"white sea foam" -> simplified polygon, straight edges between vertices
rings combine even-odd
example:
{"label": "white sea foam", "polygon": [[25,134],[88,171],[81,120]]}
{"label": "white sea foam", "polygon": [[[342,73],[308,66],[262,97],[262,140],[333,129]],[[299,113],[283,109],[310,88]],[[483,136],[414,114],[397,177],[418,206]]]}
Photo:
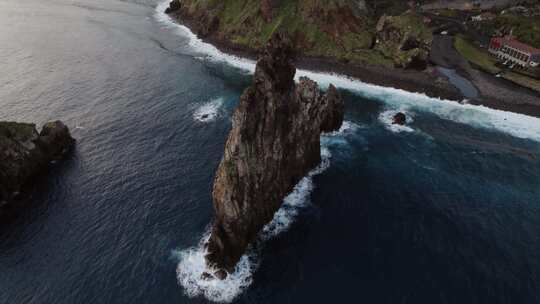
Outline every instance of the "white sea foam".
{"label": "white sea foam", "polygon": [[207,253],[205,246],[210,236],[210,228],[202,238],[198,246],[180,251],[176,253],[180,261],[177,267],[177,278],[179,282],[183,287],[187,296],[192,297],[203,296],[212,301],[223,303],[229,303],[243,291],[247,287],[252,284],[252,276],[254,271],[257,267],[256,257],[250,256],[254,253],[250,251],[241,258],[235,269],[234,273],[228,275],[226,279],[222,280],[214,279],[202,279],[204,272],[213,273],[214,271],[208,268],[205,261],[205,256]]}
{"label": "white sea foam", "polygon": [[[306,76],[318,82],[321,87],[325,88],[331,83],[337,87],[349,90],[365,97],[378,100],[393,107],[402,105],[416,111],[422,111],[434,113],[441,118],[482,128],[492,129],[509,134],[516,137],[540,141],[540,118],[494,109],[482,106],[458,103],[454,101],[432,98],[422,94],[409,92],[399,89],[368,84],[351,78],[335,74],[298,70],[296,77]],[[223,62],[249,73],[253,73],[255,69],[255,61],[223,53],[213,46],[201,40],[185,26],[175,23],[164,11],[170,0],[166,0],[156,7],[156,19],[165,26],[173,30],[178,34],[189,39],[189,45],[195,52],[205,55],[205,60]]]}
{"label": "white sea foam", "polygon": [[178,34],[189,39],[188,45],[196,52],[206,56],[198,58],[208,59],[214,61],[223,62],[247,72],[254,73],[255,69],[255,61],[250,60],[224,53],[212,45],[203,41],[199,38],[187,27],[177,23],[169,16],[164,13],[170,2],[170,0],[165,0],[156,7],[155,18],[166,27],[174,31]]}
{"label": "white sea foam", "polygon": [[202,105],[197,109],[195,111],[193,114],[193,118],[197,121],[203,122],[205,123],[213,121],[218,117],[220,108],[223,104],[224,100],[220,97],[213,100]]}
{"label": "white sea foam", "polygon": [[361,126],[351,121],[343,121],[343,123],[339,130],[328,133],[323,134],[322,139],[329,138],[340,136],[343,136],[356,132],[357,129],[361,128]]}
{"label": "white sea foam", "polygon": [[[364,97],[378,100],[393,108],[406,106],[409,110],[431,112],[442,118],[478,127],[494,129],[517,137],[540,141],[540,119],[534,117],[467,104],[462,104],[452,101],[429,97],[424,94],[413,93],[398,89],[373,85],[340,75],[302,70],[297,70],[296,77],[306,76],[318,82],[323,89],[330,84],[352,91]],[[200,277],[207,270],[204,258],[206,251],[204,245],[210,235],[208,231],[198,246],[178,252],[179,262],[177,269],[177,279],[184,288],[187,295],[191,297],[203,296],[212,301],[219,302],[230,302],[252,283],[252,276],[258,265],[258,257],[253,249],[243,256],[233,273],[224,280],[205,280]],[[322,136],[322,150],[323,162],[298,183],[291,194],[285,198],[283,206],[276,214],[272,222],[265,226],[261,234],[261,240],[266,240],[288,229],[301,210],[309,205],[309,197],[313,187],[313,177],[327,169],[330,163],[331,154],[325,144],[331,136],[340,136],[356,127],[351,124],[345,124],[341,131]],[[206,43],[200,39],[186,27],[176,23],[164,12],[170,0],[166,0],[157,6],[155,16],[158,21],[165,27],[188,39],[188,44],[196,53],[195,58],[225,63],[247,73],[255,73],[255,61],[223,53],[211,44]]]}
{"label": "white sea foam", "polygon": [[330,165],[330,161],[331,155],[330,151],[327,147],[323,146],[321,148],[321,162],[318,167],[309,172],[295,187],[292,192],[285,197],[282,206],[276,213],[272,221],[263,228],[261,237],[263,240],[267,240],[287,230],[298,215],[302,208],[304,208],[308,206],[310,202],[310,195],[314,188],[313,177],[325,171]]}
{"label": "white sea foam", "polygon": [[[405,112],[407,111],[395,110],[388,110],[381,113],[380,113],[379,117],[379,121],[382,122],[387,129],[395,133],[408,132],[414,132],[414,129],[409,126],[409,124],[413,122],[413,119],[410,113]],[[406,116],[406,124],[404,125],[394,124],[393,122],[394,120],[394,116],[399,112],[403,112]]]}
{"label": "white sea foam", "polygon": [[180,284],[184,287],[186,295],[193,297],[203,296],[212,301],[226,303],[230,302],[243,292],[252,282],[254,273],[260,263],[257,252],[266,241],[287,230],[299,214],[302,209],[309,207],[310,203],[310,195],[314,188],[313,177],[325,171],[330,165],[331,153],[325,143],[327,139],[343,136],[352,132],[358,126],[347,121],[339,131],[322,136],[321,155],[322,161],[317,167],[309,172],[295,187],[292,192],[285,197],[282,205],[275,215],[272,221],[265,226],[261,232],[259,239],[254,246],[259,248],[250,248],[237,265],[234,272],[224,280],[211,279],[207,280],[202,278],[204,272],[213,273],[213,269],[208,269],[204,258],[207,252],[205,245],[210,237],[210,229],[206,232],[197,246],[176,252],[179,262],[177,268],[177,278]]}

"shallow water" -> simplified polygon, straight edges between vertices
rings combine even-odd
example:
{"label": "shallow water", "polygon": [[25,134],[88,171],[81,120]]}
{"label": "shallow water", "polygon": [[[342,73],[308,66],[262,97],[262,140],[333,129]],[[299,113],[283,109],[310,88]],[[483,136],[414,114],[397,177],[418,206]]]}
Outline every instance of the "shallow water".
{"label": "shallow water", "polygon": [[[181,274],[191,274],[193,264],[184,258],[197,250],[211,220],[211,185],[230,125],[230,115],[243,89],[249,84],[253,63],[224,57],[156,13],[157,2],[151,0],[129,1],[29,1],[0,0],[0,120],[34,121],[40,125],[50,119],[64,119],[79,142],[71,158],[53,168],[50,178],[35,186],[31,209],[0,232],[0,303],[207,303],[209,299],[245,303],[320,303],[337,302],[394,303],[539,303],[540,299],[540,121],[536,118],[429,98],[420,95],[366,85],[340,77],[301,71],[325,85],[331,82],[345,89],[347,128],[322,139],[328,163],[301,182],[248,256],[239,273],[245,277],[229,282],[225,293],[219,285],[200,290],[201,282],[185,283]],[[390,125],[388,115],[402,110],[412,119],[405,132]]]}
{"label": "shallow water", "polygon": [[437,70],[447,77],[452,84],[458,88],[463,95],[467,98],[474,98],[478,97],[478,91],[471,82],[467,79],[458,74],[455,70],[442,67],[438,67]]}

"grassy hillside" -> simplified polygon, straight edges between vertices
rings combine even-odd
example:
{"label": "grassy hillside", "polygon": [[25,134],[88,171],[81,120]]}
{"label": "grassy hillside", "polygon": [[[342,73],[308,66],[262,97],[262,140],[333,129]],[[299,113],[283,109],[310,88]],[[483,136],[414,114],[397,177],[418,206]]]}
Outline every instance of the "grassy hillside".
{"label": "grassy hillside", "polygon": [[420,17],[410,13],[393,18],[398,35],[391,42],[374,48],[377,37],[376,27],[380,9],[384,8],[390,11],[404,11],[406,7],[405,1],[370,1],[346,0],[281,0],[271,13],[271,18],[265,18],[261,12],[261,0],[183,0],[183,11],[195,18],[204,13],[209,21],[217,17],[219,24],[215,32],[220,38],[254,49],[260,48],[276,30],[285,30],[290,33],[300,51],[309,56],[335,58],[339,60],[365,62],[389,66],[400,65],[416,55],[414,51],[401,52],[399,48],[402,41],[397,41],[407,35],[431,39]]}

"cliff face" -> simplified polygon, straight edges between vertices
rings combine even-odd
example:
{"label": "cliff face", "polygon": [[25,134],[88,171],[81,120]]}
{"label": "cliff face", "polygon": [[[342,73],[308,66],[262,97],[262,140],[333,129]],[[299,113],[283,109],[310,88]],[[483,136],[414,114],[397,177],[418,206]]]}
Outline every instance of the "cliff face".
{"label": "cliff face", "polygon": [[61,159],[69,152],[75,141],[71,136],[67,127],[60,121],[46,123],[43,127],[42,131],[38,134],[34,124],[30,124],[11,122],[0,122],[0,215],[2,212],[2,207],[7,205],[17,199],[24,186],[28,184],[33,178],[47,168],[48,164],[52,161]]}
{"label": "cliff face", "polygon": [[[200,36],[227,47],[255,51],[263,47],[271,35],[279,30],[288,32],[299,54],[308,57],[321,57],[344,61],[403,67],[402,62],[409,62],[411,57],[419,59],[418,51],[400,49],[393,43],[388,44],[382,43],[374,49],[374,40],[383,41],[384,37],[375,30],[381,8],[385,13],[394,12],[406,15],[406,18],[398,18],[401,22],[400,26],[408,27],[410,33],[423,32],[426,26],[421,22],[422,18],[411,12],[404,14],[408,1],[340,0],[232,0],[221,1],[201,0],[173,0],[167,12],[189,26]],[[397,62],[393,60],[396,55],[401,59]],[[418,34],[417,39],[424,38]]]}
{"label": "cliff face", "polygon": [[215,218],[208,246],[207,262],[221,271],[223,276],[223,269],[231,273],[249,243],[253,241],[264,225],[271,221],[275,213],[281,205],[283,199],[303,177],[320,162],[320,133],[339,129],[343,119],[343,103],[337,90],[331,85],[326,95],[320,92],[316,83],[303,77],[297,85],[294,81],[293,50],[290,40],[281,34],[276,34],[270,39],[266,48],[258,61],[252,85],[245,90],[233,115],[232,127],[226,144],[223,158],[216,173],[213,191]]}

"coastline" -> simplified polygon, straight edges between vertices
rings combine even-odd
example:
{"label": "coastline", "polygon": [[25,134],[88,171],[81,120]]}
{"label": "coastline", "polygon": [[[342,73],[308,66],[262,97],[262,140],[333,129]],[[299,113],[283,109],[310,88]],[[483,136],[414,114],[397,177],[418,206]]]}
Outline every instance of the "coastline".
{"label": "coastline", "polygon": [[475,67],[460,55],[453,46],[454,40],[452,36],[447,36],[437,35],[434,40],[430,60],[434,65],[453,70],[460,76],[467,80],[475,87],[478,92],[478,97],[469,101],[471,104],[482,105],[492,108],[524,114],[537,117],[540,117],[540,94],[528,88],[523,87],[502,78],[497,78]]}
{"label": "coastline", "polygon": [[[473,105],[479,105],[498,110],[506,111],[540,118],[540,96],[523,88],[508,84],[499,85],[497,92],[493,94],[488,94],[480,89],[479,97],[472,99],[468,99],[453,85],[449,82],[448,78],[436,70],[438,65],[429,64],[427,69],[423,71],[413,70],[395,69],[365,64],[363,65],[342,62],[329,58],[319,58],[298,56],[295,64],[297,68],[314,72],[330,73],[352,78],[368,84],[404,90],[413,93],[425,94],[430,97],[454,101],[458,103],[466,102]],[[236,44],[220,37],[215,33],[205,36],[200,34],[200,24],[175,12],[167,14],[175,23],[184,26],[191,30],[202,41],[211,44],[221,52],[238,57],[256,61],[259,51]],[[478,82],[490,83],[484,79],[479,80],[479,70],[474,76],[459,69],[458,73],[470,81],[478,88]],[[523,94],[534,101],[538,100],[538,103],[523,102]],[[502,90],[506,94],[496,95]],[[516,88],[519,92],[512,91],[511,88]],[[496,96],[505,96],[505,99],[501,99]]]}

